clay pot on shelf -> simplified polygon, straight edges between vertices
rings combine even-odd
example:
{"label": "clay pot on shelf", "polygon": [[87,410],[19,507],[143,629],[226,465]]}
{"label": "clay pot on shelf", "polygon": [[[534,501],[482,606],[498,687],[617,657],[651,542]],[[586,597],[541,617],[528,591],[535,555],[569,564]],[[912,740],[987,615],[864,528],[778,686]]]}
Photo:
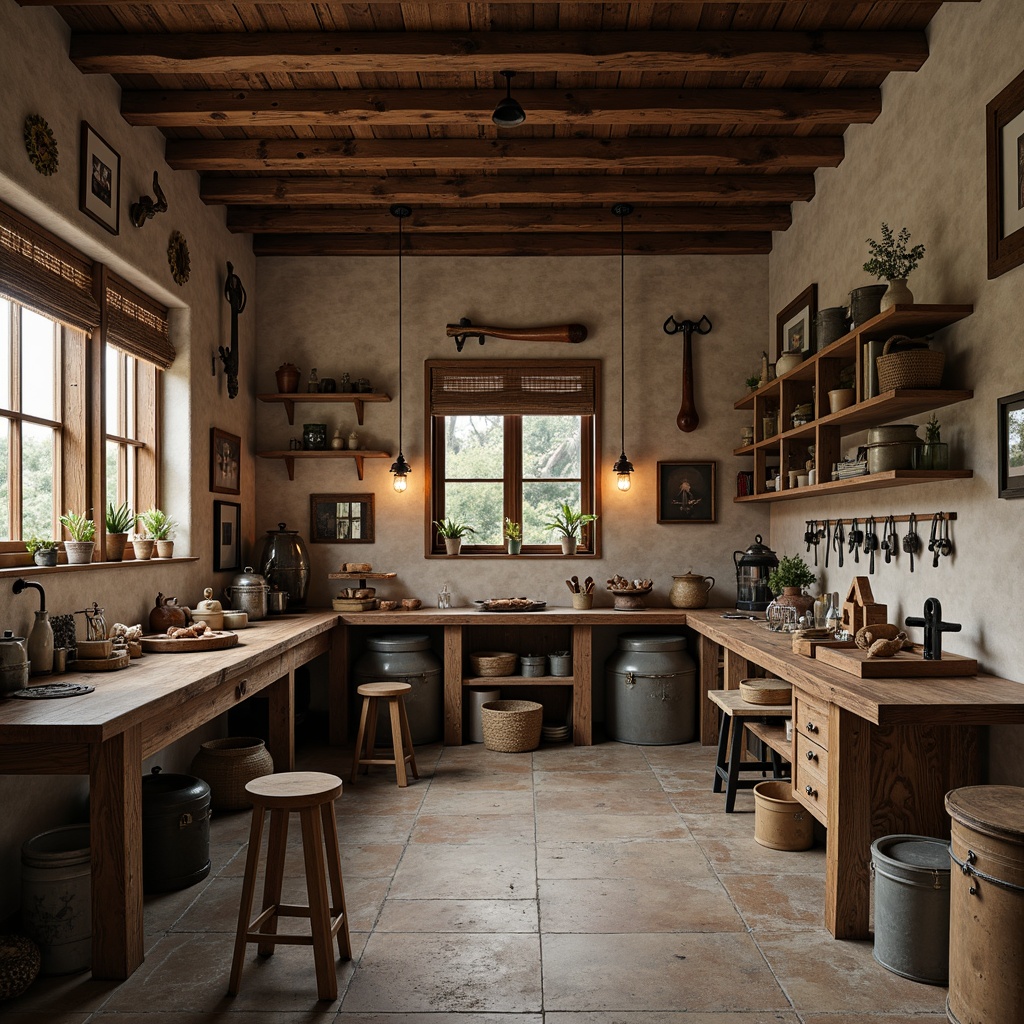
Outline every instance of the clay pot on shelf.
{"label": "clay pot on shelf", "polygon": [[173,557],[174,540],[158,539],[156,542],[156,556],[159,558],[169,558]]}
{"label": "clay pot on shelf", "polygon": [[297,392],[300,374],[298,368],[293,363],[288,362],[281,365],[275,373],[277,385],[278,393],[283,394],[293,393]]}
{"label": "clay pot on shelf", "polygon": [[887,289],[881,297],[880,310],[884,311],[896,305],[909,305],[914,303],[914,295],[909,288],[906,279],[893,279],[889,281]]}
{"label": "clay pot on shelf", "polygon": [[150,632],[156,634],[164,634],[169,628],[187,626],[190,618],[190,611],[183,606],[178,605],[175,597],[164,597],[163,593],[158,593],[154,607],[150,612],[149,618]]}
{"label": "clay pot on shelf", "polygon": [[68,564],[83,564],[91,562],[95,545],[95,541],[79,541],[69,540],[64,542],[65,549]]}
{"label": "clay pot on shelf", "polygon": [[784,587],[782,594],[776,597],[775,601],[779,605],[796,609],[797,618],[804,616],[813,605],[815,599],[803,593],[802,587]]}
{"label": "clay pot on shelf", "polygon": [[132,543],[136,560],[148,560],[152,558],[155,545],[155,540],[148,538],[135,538]]}
{"label": "clay pot on shelf", "polygon": [[128,538],[127,533],[108,533],[106,539],[106,552],[108,561],[118,562],[123,560]]}
{"label": "clay pot on shelf", "polygon": [[793,370],[803,361],[803,353],[800,351],[788,351],[779,357],[775,365],[777,376],[781,377]]}
{"label": "clay pot on shelf", "polygon": [[855,391],[852,387],[832,390],[828,392],[830,408],[830,413],[835,413],[847,408],[854,403]]}

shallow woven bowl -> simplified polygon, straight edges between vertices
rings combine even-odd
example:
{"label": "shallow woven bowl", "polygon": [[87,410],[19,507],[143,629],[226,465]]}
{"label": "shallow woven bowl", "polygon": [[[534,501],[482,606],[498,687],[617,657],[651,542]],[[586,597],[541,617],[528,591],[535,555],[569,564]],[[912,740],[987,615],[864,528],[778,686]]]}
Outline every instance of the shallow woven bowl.
{"label": "shallow woven bowl", "polygon": [[514,674],[519,656],[511,652],[482,651],[470,654],[470,660],[475,676],[504,676]]}
{"label": "shallow woven bowl", "polygon": [[543,706],[537,702],[518,700],[485,701],[481,706],[482,727],[485,747],[490,750],[500,752],[525,752],[534,750],[539,746],[543,721]]}

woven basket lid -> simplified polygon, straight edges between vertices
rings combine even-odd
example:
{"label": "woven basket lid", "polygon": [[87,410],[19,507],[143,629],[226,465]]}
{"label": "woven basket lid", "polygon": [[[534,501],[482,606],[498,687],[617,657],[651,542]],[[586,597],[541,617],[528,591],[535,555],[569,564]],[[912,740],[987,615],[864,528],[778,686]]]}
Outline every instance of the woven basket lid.
{"label": "woven basket lid", "polygon": [[786,705],[791,703],[792,697],[792,685],[778,678],[751,678],[741,680],[739,686],[740,694],[743,699],[749,703],[764,705]]}

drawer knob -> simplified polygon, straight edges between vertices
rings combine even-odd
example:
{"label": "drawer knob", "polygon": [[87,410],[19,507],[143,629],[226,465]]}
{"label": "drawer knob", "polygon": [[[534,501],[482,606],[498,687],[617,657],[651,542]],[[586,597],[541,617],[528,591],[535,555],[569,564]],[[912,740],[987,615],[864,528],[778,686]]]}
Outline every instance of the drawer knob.
{"label": "drawer knob", "polygon": [[805,793],[813,798],[817,798],[818,792],[810,785],[805,785]]}
{"label": "drawer knob", "polygon": [[808,761],[818,761],[818,755],[812,751],[808,750],[805,755]]}
{"label": "drawer knob", "polygon": [[247,686],[247,680],[243,679],[236,685],[236,698],[240,700],[246,696],[248,687]]}
{"label": "drawer knob", "polygon": [[819,731],[818,727],[810,722],[806,722],[806,730],[810,733],[818,733]]}

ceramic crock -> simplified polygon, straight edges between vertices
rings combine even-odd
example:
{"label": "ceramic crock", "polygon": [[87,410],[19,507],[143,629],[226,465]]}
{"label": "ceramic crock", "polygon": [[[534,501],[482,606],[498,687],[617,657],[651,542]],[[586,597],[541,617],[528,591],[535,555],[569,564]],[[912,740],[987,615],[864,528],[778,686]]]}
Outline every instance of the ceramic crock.
{"label": "ceramic crock", "polygon": [[27,687],[29,679],[29,663],[24,637],[14,637],[12,630],[4,630],[0,642],[0,696]]}
{"label": "ceramic crock", "polygon": [[688,569],[687,573],[673,576],[674,581],[669,594],[669,600],[673,607],[688,609],[698,609],[706,606],[715,581],[713,577],[693,573],[692,569]]}

